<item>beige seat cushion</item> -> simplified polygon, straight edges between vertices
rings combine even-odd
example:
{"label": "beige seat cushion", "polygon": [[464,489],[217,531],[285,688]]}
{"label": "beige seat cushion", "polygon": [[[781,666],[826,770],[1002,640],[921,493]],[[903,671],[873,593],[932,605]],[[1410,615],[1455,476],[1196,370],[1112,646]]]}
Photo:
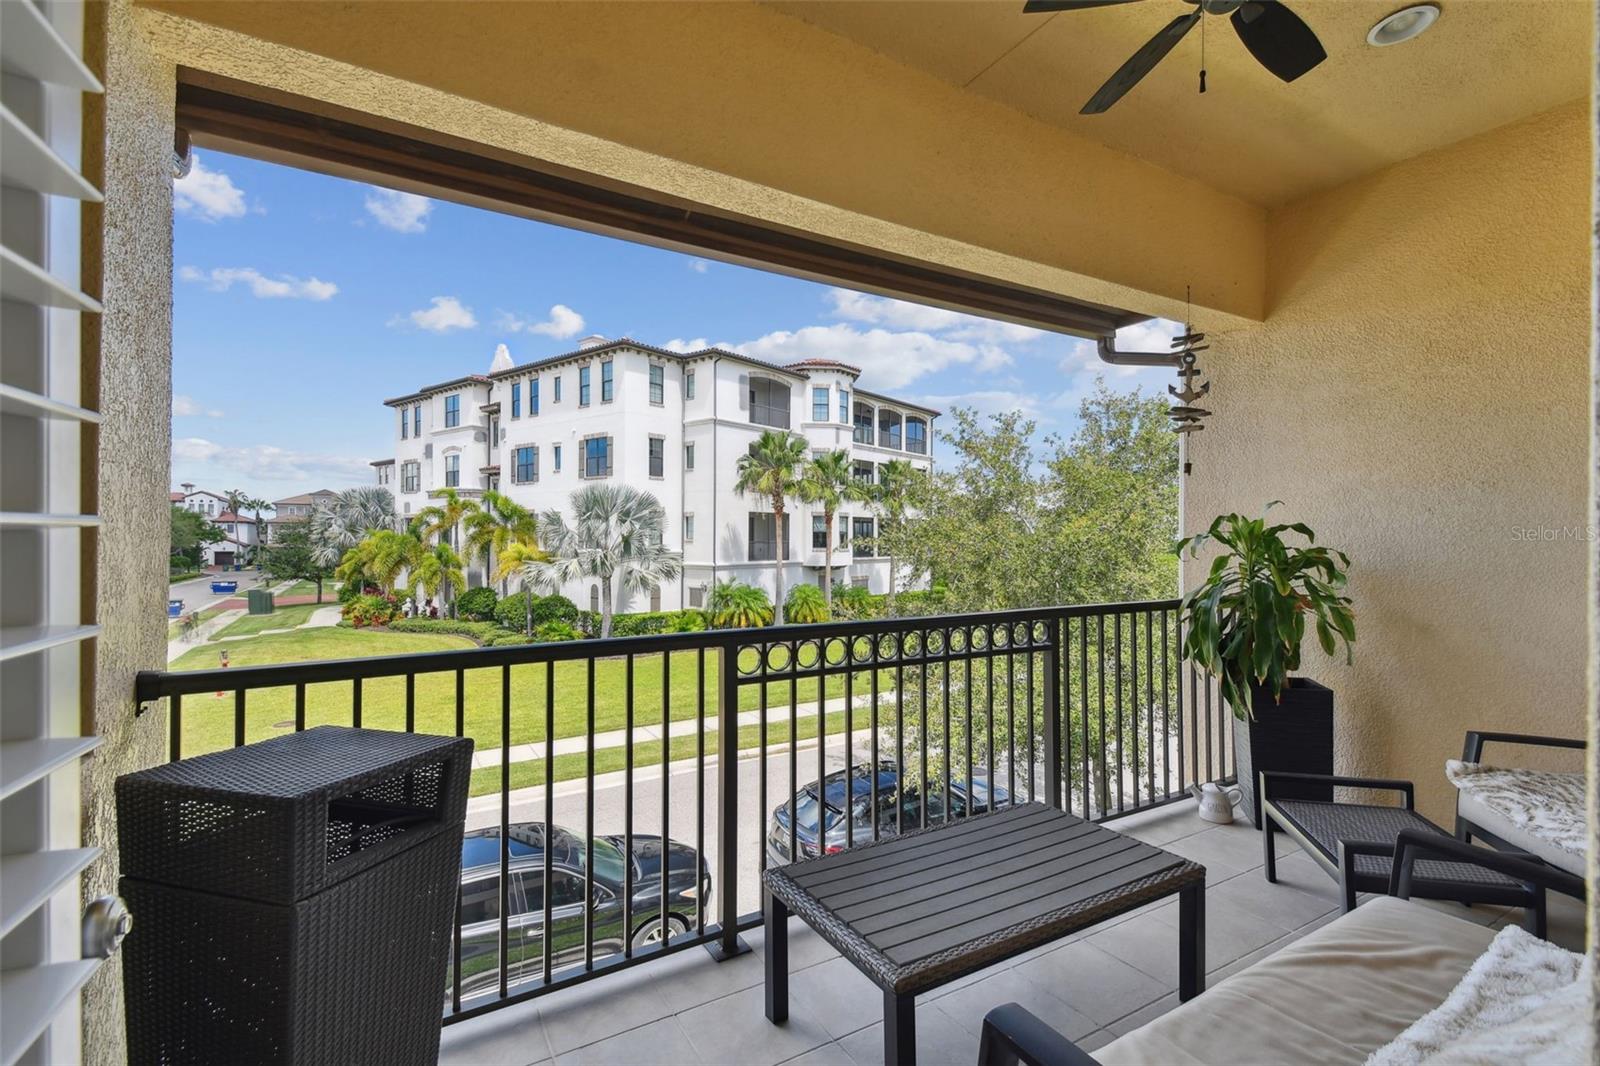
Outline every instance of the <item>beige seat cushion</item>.
{"label": "beige seat cushion", "polygon": [[1192,1064],[1359,1064],[1427,1012],[1439,1006],[1493,939],[1493,931],[1418,903],[1378,897],[1224,981],[1189,1002],[1093,1053],[1106,1066],[1188,1066]]}
{"label": "beige seat cushion", "polygon": [[1551,865],[1580,877],[1585,877],[1585,858],[1560,847],[1517,823],[1471,790],[1463,789],[1458,792],[1457,812],[1459,816],[1464,817],[1507,843],[1531,853]]}

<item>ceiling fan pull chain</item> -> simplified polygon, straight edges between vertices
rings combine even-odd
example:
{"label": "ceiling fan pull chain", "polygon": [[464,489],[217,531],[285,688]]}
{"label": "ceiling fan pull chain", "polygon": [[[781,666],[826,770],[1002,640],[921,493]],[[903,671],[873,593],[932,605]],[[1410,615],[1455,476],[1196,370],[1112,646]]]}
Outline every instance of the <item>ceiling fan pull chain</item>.
{"label": "ceiling fan pull chain", "polygon": [[1201,44],[1201,66],[1199,74],[1199,90],[1200,94],[1206,94],[1206,83],[1205,54],[1206,29],[1205,20],[1203,16],[1200,22]]}

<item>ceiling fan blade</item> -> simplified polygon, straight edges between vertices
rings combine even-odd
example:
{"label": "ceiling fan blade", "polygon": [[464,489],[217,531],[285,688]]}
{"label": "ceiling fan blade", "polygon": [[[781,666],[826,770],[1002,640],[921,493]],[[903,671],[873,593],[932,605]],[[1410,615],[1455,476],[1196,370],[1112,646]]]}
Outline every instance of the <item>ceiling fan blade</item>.
{"label": "ceiling fan blade", "polygon": [[1041,13],[1114,6],[1139,1],[1137,0],[1027,0],[1024,6],[1024,13]]}
{"label": "ceiling fan blade", "polygon": [[1156,66],[1202,17],[1202,10],[1198,8],[1194,12],[1176,18],[1153,37],[1124,63],[1081,109],[1080,114],[1089,115],[1102,113],[1107,110],[1131,89]]}
{"label": "ceiling fan blade", "polygon": [[1254,57],[1273,74],[1285,82],[1291,82],[1320,64],[1327,56],[1316,35],[1303,20],[1277,0],[1251,0],[1232,14],[1230,20],[1242,42]]}

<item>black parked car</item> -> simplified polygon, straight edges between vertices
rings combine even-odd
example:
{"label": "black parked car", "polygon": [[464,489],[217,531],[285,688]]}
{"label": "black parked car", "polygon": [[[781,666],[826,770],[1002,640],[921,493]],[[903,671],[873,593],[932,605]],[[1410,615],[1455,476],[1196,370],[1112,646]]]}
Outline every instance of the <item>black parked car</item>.
{"label": "black parked car", "polygon": [[[694,847],[667,840],[668,915],[663,929],[660,912],[661,836],[633,835],[631,856],[624,853],[625,838],[619,834],[594,837],[593,898],[585,902],[587,843],[583,835],[557,826],[550,830],[551,873],[552,965],[556,968],[583,963],[586,909],[592,916],[595,959],[621,953],[627,940],[638,948],[690,930],[698,907],[709,907],[712,881],[708,863],[697,862]],[[496,827],[466,832],[462,851],[461,960],[463,997],[498,988],[500,914],[500,832]],[[544,892],[545,824],[518,823],[510,825],[508,907],[508,980],[512,983],[541,976],[545,941]],[[633,899],[630,924],[624,925],[623,898],[627,865],[632,867]]]}
{"label": "black parked car", "polygon": [[[854,843],[872,840],[872,768],[863,765],[853,768],[848,824],[845,816],[846,802],[845,770],[836,771],[824,777],[820,798],[816,782],[801,788],[795,802],[797,828],[795,835],[802,860],[846,849],[850,836],[846,825],[853,825]],[[898,769],[892,761],[880,761],[877,771],[877,817],[879,838],[922,827],[923,795],[916,785],[900,790]],[[1012,803],[1008,789],[996,784],[992,789],[984,775],[973,778],[970,797],[966,778],[951,778],[949,818],[958,818]],[[790,858],[790,808],[787,801],[774,807],[768,828],[767,851],[769,864],[786,864]],[[926,806],[928,825],[936,825],[946,820],[944,787],[936,785],[928,792]],[[819,851],[819,815],[822,828]]]}

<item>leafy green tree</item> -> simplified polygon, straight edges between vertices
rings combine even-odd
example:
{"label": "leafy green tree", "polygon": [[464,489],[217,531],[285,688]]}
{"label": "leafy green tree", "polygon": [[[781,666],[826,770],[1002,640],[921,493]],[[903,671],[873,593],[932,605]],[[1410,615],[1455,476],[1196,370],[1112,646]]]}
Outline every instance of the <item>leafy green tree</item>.
{"label": "leafy green tree", "polygon": [[261,564],[263,572],[274,581],[303,580],[314,581],[317,586],[317,602],[322,603],[324,582],[332,573],[333,568],[322,561],[313,531],[307,522],[288,523],[275,542],[261,550]]}
{"label": "leafy green tree", "polygon": [[171,511],[170,555],[196,566],[200,564],[201,546],[223,541],[226,537],[221,528],[201,515],[173,504]]}
{"label": "leafy green tree", "polygon": [[571,493],[572,520],[553,508],[538,516],[541,543],[548,558],[524,562],[521,572],[529,584],[555,594],[567,583],[591,578],[599,581],[601,589],[601,637],[610,637],[617,590],[654,592],[662,581],[671,580],[681,574],[681,556],[664,548],[665,511],[654,495],[628,486],[602,483],[587,486]]}
{"label": "leafy green tree", "polygon": [[824,453],[805,461],[802,468],[799,487],[799,498],[822,509],[825,521],[825,561],[823,593],[827,614],[831,616],[833,609],[833,555],[835,543],[834,529],[837,511],[845,502],[861,502],[868,498],[866,487],[854,476],[848,452],[841,449]]}
{"label": "leafy green tree", "polygon": [[[1080,404],[1080,426],[1069,441],[1049,436],[1036,444],[1034,423],[1013,412],[981,421],[971,410],[956,410],[943,440],[952,459],[932,476],[911,484],[903,521],[885,523],[879,548],[904,558],[908,569],[944,585],[950,610],[961,612],[1167,598],[1177,593],[1176,560],[1170,550],[1177,533],[1178,452],[1162,398],[1113,392],[1102,383]],[[1115,792],[1117,766],[1133,764],[1136,736],[1140,764],[1148,764],[1150,721],[1159,722],[1159,702],[1146,697],[1177,685],[1177,661],[1165,664],[1156,678],[1145,671],[1146,632],[1128,633],[1134,619],[1067,622],[1065,651],[1075,659],[1061,692],[1075,764],[1088,761],[1093,802],[1103,811]],[[929,774],[983,772],[991,757],[1001,766],[1013,750],[1020,782],[1031,764],[1042,758],[1044,653],[1036,653],[1031,687],[1025,656],[981,658],[928,672],[925,698],[942,713],[928,715]],[[923,698],[921,674],[907,672],[906,705]],[[908,715],[904,730],[890,741],[919,743],[917,716]],[[950,699],[951,736],[944,737],[942,706]],[[1091,665],[1087,673],[1075,665],[1084,656]]]}
{"label": "leafy green tree", "polygon": [[740,456],[737,465],[736,490],[769,501],[774,520],[774,535],[776,540],[775,591],[774,601],[778,604],[776,624],[783,624],[785,565],[787,561],[787,539],[784,528],[784,519],[787,497],[799,494],[800,487],[799,468],[806,461],[809,447],[805,439],[787,431],[766,430],[762,433],[747,454]]}

